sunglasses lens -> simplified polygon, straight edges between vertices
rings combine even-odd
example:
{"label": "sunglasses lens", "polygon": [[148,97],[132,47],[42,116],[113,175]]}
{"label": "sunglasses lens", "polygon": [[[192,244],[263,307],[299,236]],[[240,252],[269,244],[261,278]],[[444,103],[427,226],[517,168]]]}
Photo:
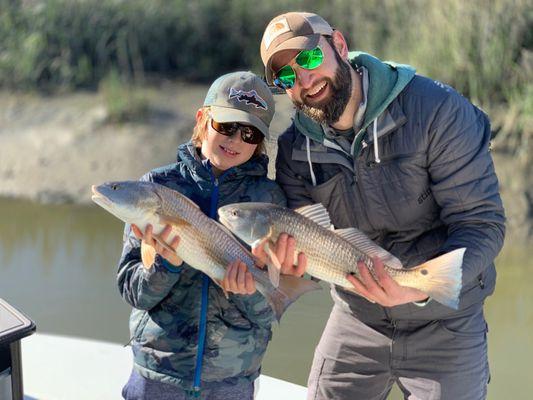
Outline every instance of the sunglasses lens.
{"label": "sunglasses lens", "polygon": [[[319,67],[323,61],[324,55],[320,47],[317,47],[311,50],[302,50],[297,56],[295,60],[300,67],[310,70]],[[293,68],[289,65],[286,65],[278,71],[274,80],[275,85],[283,89],[290,89],[295,85],[296,74]]]}
{"label": "sunglasses lens", "polygon": [[301,51],[298,55],[295,60],[297,64],[303,68],[310,70],[310,69],[314,69],[321,65],[323,60],[323,53],[319,46],[313,49]]}
{"label": "sunglasses lens", "polygon": [[290,65],[286,65],[277,72],[275,82],[276,86],[280,87],[284,89],[289,89],[293,87],[295,82],[296,75],[294,70]]}
{"label": "sunglasses lens", "polygon": [[241,126],[241,138],[245,143],[252,144],[260,144],[263,139],[263,134],[257,129],[253,127],[247,126]]}
{"label": "sunglasses lens", "polygon": [[223,123],[216,122],[215,120],[211,119],[211,124],[214,130],[221,134],[225,136],[232,136],[238,131],[240,131],[241,138],[243,142],[250,144],[258,144],[262,142],[264,136],[260,130],[252,126],[244,125],[235,122]]}

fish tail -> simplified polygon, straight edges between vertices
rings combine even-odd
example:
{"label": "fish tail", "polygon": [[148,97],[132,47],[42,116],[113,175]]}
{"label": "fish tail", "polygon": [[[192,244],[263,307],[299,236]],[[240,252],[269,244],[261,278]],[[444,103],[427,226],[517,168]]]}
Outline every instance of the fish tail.
{"label": "fish tail", "polygon": [[412,269],[424,282],[420,288],[432,298],[442,304],[454,309],[458,309],[459,303],[459,296],[462,285],[462,265],[464,253],[467,248],[461,248],[452,251],[428,261]]}
{"label": "fish tail", "polygon": [[287,308],[291,304],[304,294],[310,291],[322,289],[321,288],[320,284],[311,280],[305,279],[298,277],[286,275],[281,275],[280,277],[279,286],[274,290],[265,296],[267,300],[270,304],[275,314],[277,321],[279,322],[283,313],[284,313]]}

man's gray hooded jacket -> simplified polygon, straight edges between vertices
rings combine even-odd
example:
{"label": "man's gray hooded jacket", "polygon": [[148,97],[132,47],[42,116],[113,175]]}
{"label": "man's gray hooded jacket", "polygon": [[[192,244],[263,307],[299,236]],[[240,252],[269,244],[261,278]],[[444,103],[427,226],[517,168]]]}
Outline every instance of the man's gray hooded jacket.
{"label": "man's gray hooded jacket", "polygon": [[[357,227],[377,243],[399,258],[406,267],[412,267],[438,255],[458,248],[467,247],[463,264],[463,287],[460,300],[460,310],[481,301],[493,292],[496,274],[493,261],[503,245],[505,217],[489,147],[490,125],[486,115],[450,87],[416,74],[411,67],[385,63],[365,53],[350,53],[352,66],[364,66],[369,76],[367,107],[362,127],[356,134],[350,153],[338,147],[325,132],[326,128],[316,123],[301,113],[296,114],[294,122],[278,140],[278,155],[276,163],[276,179],[286,193],[290,208],[321,202],[328,210],[335,228]],[[366,321],[385,315],[391,319],[415,318],[432,320],[453,315],[454,311],[434,301],[424,307],[408,304],[385,309],[338,287],[333,287],[333,297],[337,303],[350,308],[361,320]]]}

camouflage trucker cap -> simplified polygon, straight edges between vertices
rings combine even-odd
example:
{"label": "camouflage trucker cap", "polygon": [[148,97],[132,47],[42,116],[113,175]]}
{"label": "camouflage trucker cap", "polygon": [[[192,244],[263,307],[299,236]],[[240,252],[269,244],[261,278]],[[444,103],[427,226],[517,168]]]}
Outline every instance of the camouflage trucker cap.
{"label": "camouflage trucker cap", "polygon": [[250,72],[240,71],[224,75],[216,79],[208,90],[203,106],[210,106],[212,118],[218,122],[238,122],[250,124],[256,127],[264,134],[265,138],[269,139],[269,127],[275,111],[275,105],[273,97],[266,83],[258,76]]}

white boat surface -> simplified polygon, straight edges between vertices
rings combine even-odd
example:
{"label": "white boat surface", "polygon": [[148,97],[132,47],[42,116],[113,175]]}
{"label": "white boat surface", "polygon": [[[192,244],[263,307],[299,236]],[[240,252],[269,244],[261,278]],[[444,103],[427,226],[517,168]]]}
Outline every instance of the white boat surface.
{"label": "white boat surface", "polygon": [[[37,333],[21,340],[23,378],[25,398],[40,400],[116,400],[121,399],[121,391],[131,372],[132,366],[132,354],[130,348],[117,344],[87,339]],[[305,387],[261,374],[259,381],[259,389],[255,400],[289,399],[294,400],[305,400],[307,391]]]}

